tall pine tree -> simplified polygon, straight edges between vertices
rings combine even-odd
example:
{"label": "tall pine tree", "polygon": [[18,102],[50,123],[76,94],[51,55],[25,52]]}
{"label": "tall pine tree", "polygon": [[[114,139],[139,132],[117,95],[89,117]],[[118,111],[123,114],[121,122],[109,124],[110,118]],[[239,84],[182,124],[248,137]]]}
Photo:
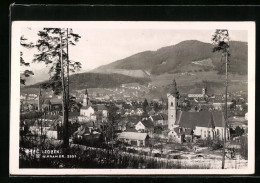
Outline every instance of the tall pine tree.
{"label": "tall pine tree", "polygon": [[51,88],[55,95],[62,94],[62,101],[63,123],[63,144],[65,148],[69,146],[68,122],[69,100],[69,71],[74,72],[81,67],[81,63],[73,61],[69,59],[69,49],[68,49],[70,45],[76,45],[80,38],[79,34],[74,34],[72,29],[58,28],[45,28],[38,32],[39,39],[35,45],[39,52],[34,55],[34,62],[43,62],[47,65],[50,65],[49,73],[50,77],[48,82],[42,84],[42,88]]}
{"label": "tall pine tree", "polygon": [[[223,148],[222,165],[222,169],[224,169],[225,165],[225,151],[227,127],[227,117],[228,119],[227,112],[227,100],[228,82],[228,70],[230,59],[229,60],[230,56],[231,56],[229,51],[230,47],[229,40],[230,42],[229,31],[225,29],[217,29],[213,35],[212,40],[212,44],[214,45],[213,52],[220,52],[222,53],[222,57],[225,57],[225,62],[226,76],[225,95],[225,118],[224,131]],[[222,61],[222,58],[221,59]]]}

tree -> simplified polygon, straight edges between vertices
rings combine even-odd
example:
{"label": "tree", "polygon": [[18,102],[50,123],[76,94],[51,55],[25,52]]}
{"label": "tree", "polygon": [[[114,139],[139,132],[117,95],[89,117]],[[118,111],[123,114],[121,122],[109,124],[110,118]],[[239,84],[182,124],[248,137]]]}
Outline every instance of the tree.
{"label": "tree", "polygon": [[230,38],[229,37],[229,31],[225,29],[217,29],[213,35],[212,40],[212,44],[214,45],[213,50],[213,52],[221,52],[222,54],[221,61],[223,56],[224,58],[225,56],[226,79],[225,103],[225,122],[224,131],[223,150],[222,165],[222,169],[224,169],[225,163],[225,147],[227,122],[228,115],[227,112],[227,100],[228,82],[228,70],[230,59],[229,60],[230,56],[229,47],[230,47],[229,42]]}
{"label": "tree", "polygon": [[242,136],[244,132],[244,129],[239,127],[238,125],[235,129],[235,132],[236,136]]}
{"label": "tree", "polygon": [[[30,76],[35,74],[30,70],[27,69],[23,71],[20,75],[20,84],[21,84],[25,85],[26,79],[24,79]],[[23,36],[21,36],[20,39],[20,45],[25,48],[30,49],[34,47],[33,43],[29,42],[31,43],[26,43],[27,39]],[[30,63],[25,61],[23,58],[23,53],[24,52],[20,51],[20,66],[26,66],[26,67],[30,66]]]}
{"label": "tree", "polygon": [[[80,38],[79,34],[74,34],[72,29],[56,28],[45,28],[38,32],[39,39],[35,46],[38,49],[39,53],[34,55],[33,62],[43,62],[47,65],[51,65],[49,72],[50,78],[48,82],[42,84],[42,88],[50,88],[55,92],[53,93],[57,95],[61,93],[63,98],[62,102],[63,120],[64,134],[63,143],[64,147],[68,147],[69,143],[68,124],[69,95],[69,71],[74,72],[82,67],[81,66],[80,62],[76,62],[69,59],[69,45],[76,45],[76,43]],[[67,76],[64,75],[67,74]]]}
{"label": "tree", "polygon": [[230,105],[230,109],[236,109],[236,100],[234,99],[233,98],[231,102],[233,103]]}
{"label": "tree", "polygon": [[159,148],[160,150],[160,154],[162,157],[163,151],[163,140],[157,135],[155,133],[153,138],[149,138],[148,144],[150,151],[150,156],[152,156],[152,152],[155,148]]}
{"label": "tree", "polygon": [[145,99],[142,106],[145,113],[146,111],[147,113],[147,108],[149,104],[148,103],[147,99],[145,97]]}
{"label": "tree", "polygon": [[157,102],[155,102],[153,106],[154,111],[157,112],[159,111],[159,106]]}
{"label": "tree", "polygon": [[69,98],[69,103],[68,107],[69,111],[78,111],[78,109],[76,105],[77,104],[76,99],[76,97],[70,95]]}

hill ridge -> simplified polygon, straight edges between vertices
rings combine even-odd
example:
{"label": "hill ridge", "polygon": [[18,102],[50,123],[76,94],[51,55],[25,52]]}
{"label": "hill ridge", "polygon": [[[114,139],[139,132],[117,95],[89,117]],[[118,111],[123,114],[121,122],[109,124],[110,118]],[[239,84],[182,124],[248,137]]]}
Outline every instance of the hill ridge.
{"label": "hill ridge", "polygon": [[[207,59],[212,60],[213,67],[207,69],[214,69],[221,73],[221,69],[222,70],[220,61],[221,57],[221,53],[213,53],[212,50],[213,46],[209,43],[204,42],[197,40],[186,40],[177,44],[164,47],[160,48],[155,51],[149,51],[149,50],[134,54],[123,59],[117,60],[109,64],[101,66],[95,69],[90,71],[96,73],[117,73],[119,69],[121,73],[127,75],[125,70],[136,70],[144,72],[148,72],[153,75],[158,75],[166,73],[170,73],[187,72],[185,68],[195,61],[201,61]],[[247,43],[240,41],[230,41],[231,53],[231,64],[234,63],[230,70],[232,72],[242,74],[247,74]],[[138,77],[138,73],[132,72],[132,77]],[[196,69],[202,69],[202,71],[206,67],[202,66]],[[145,73],[144,75],[141,77],[145,77]]]}

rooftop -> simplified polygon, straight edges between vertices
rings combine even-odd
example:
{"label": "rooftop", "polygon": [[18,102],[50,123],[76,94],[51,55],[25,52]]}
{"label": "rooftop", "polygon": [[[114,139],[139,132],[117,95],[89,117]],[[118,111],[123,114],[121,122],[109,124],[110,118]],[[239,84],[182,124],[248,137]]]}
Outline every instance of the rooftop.
{"label": "rooftop", "polygon": [[147,137],[148,136],[147,133],[130,132],[121,132],[123,133],[119,134],[119,138],[136,140],[145,140]]}

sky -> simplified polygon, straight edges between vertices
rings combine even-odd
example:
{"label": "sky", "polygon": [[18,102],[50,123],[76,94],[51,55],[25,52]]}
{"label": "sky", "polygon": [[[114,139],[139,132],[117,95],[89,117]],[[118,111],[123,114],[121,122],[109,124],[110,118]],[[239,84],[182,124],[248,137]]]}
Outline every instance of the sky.
{"label": "sky", "polygon": [[[208,24],[197,24],[169,22],[82,22],[78,23],[72,22],[74,23],[65,23],[58,25],[61,26],[68,27],[73,29],[73,32],[79,34],[81,38],[76,46],[71,46],[69,49],[70,59],[81,62],[82,66],[81,72],[87,71],[112,62],[117,60],[122,59],[137,53],[149,50],[154,51],[163,47],[177,44],[182,41],[187,40],[198,40],[204,42],[210,43],[213,34],[215,30],[214,23]],[[42,24],[30,22],[22,24],[21,35],[23,35],[31,42],[36,43],[37,39],[38,39],[37,32],[44,27],[54,27],[51,23]],[[247,42],[248,36],[247,31],[233,25],[229,30],[231,40],[242,41]],[[33,59],[33,54],[37,53],[36,49],[27,49],[21,48],[25,60],[29,62]],[[45,65],[36,63],[38,64],[31,64],[31,69],[36,73],[35,77],[37,78],[37,73],[46,72],[47,69]]]}

